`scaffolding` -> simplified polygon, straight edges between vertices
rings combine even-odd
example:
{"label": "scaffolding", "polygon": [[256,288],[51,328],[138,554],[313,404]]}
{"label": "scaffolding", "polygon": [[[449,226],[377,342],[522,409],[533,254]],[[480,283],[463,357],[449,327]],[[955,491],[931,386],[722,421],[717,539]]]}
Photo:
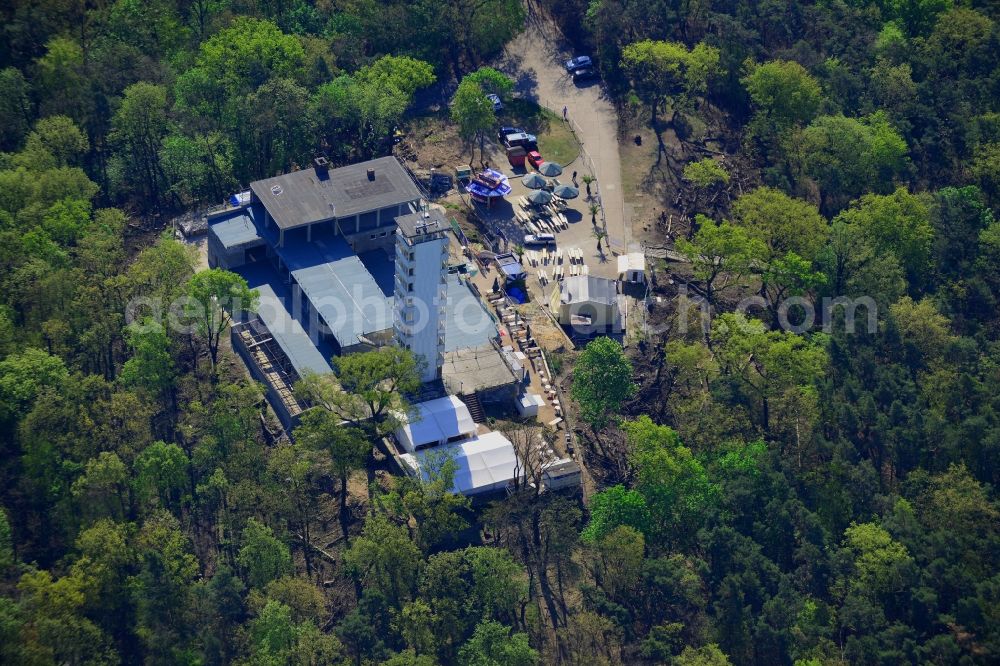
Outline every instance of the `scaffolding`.
{"label": "scaffolding", "polygon": [[307,407],[295,397],[293,389],[295,383],[299,378],[290,361],[275,341],[264,323],[255,317],[249,321],[237,324],[233,328],[245,351],[248,358],[253,362],[258,374],[264,378],[270,388],[281,401],[284,408],[291,417],[297,416]]}

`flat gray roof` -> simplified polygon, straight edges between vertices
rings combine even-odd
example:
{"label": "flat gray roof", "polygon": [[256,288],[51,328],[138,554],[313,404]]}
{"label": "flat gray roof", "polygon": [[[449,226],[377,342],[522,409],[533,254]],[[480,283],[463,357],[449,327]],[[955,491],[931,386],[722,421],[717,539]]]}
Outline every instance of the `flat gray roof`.
{"label": "flat gray roof", "polygon": [[499,334],[497,326],[486,310],[482,302],[467,285],[460,281],[457,275],[449,275],[447,283],[447,297],[445,343],[445,352],[461,349],[480,347]]}
{"label": "flat gray roof", "polygon": [[[395,218],[399,231],[408,238],[412,238],[423,233],[430,233],[438,231],[446,232],[452,229],[439,210],[433,209],[426,211],[421,211],[400,216]],[[418,228],[418,225],[426,225],[428,226]]]}
{"label": "flat gray roof", "polygon": [[617,284],[615,280],[593,276],[572,276],[564,279],[561,289],[561,302],[566,303],[572,303],[589,302],[610,305],[617,301]]}
{"label": "flat gray roof", "polygon": [[[343,218],[419,200],[421,195],[412,179],[395,157],[389,156],[334,169],[330,169],[321,176],[313,167],[250,183],[254,195],[265,207],[279,228],[289,229],[336,218]],[[369,180],[367,173],[369,169],[374,169],[374,179]]]}
{"label": "flat gray roof", "polygon": [[517,382],[517,378],[510,369],[499,351],[488,343],[479,347],[445,351],[442,372],[442,380],[449,393],[457,394],[461,391],[468,392],[489,389]]}
{"label": "flat gray roof", "polygon": [[213,220],[209,225],[210,234],[214,234],[224,248],[229,249],[262,241],[263,239],[259,231],[255,220],[262,212],[252,207],[244,209],[239,209]]}

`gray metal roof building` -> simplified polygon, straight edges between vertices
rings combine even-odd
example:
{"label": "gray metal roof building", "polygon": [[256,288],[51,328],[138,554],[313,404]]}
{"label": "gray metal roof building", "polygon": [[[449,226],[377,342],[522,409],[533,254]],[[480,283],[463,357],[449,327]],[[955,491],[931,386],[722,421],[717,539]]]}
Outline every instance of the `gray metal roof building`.
{"label": "gray metal roof building", "polygon": [[565,278],[561,289],[560,296],[563,303],[579,303],[586,302],[610,305],[617,303],[617,285],[616,281],[594,276],[573,276]]}
{"label": "gray metal roof building", "polygon": [[254,218],[260,215],[260,211],[251,206],[243,209],[238,209],[210,221],[209,228],[223,248],[227,250],[245,245],[259,242],[263,240]]}
{"label": "gray metal roof building", "polygon": [[277,226],[282,230],[291,229],[329,220],[348,218],[356,215],[418,201],[421,195],[412,179],[395,157],[385,157],[334,169],[310,168],[250,183],[255,200],[262,203]]}
{"label": "gray metal roof building", "polygon": [[368,269],[345,241],[328,230],[314,234],[312,243],[299,242],[274,249],[311,305],[324,321],[342,348],[358,344],[362,337],[392,329],[392,297],[386,295]]}
{"label": "gray metal roof building", "polygon": [[266,326],[272,337],[289,360],[296,373],[301,377],[309,371],[321,374],[332,372],[331,366],[299,322],[290,315],[285,305],[269,284],[262,284],[256,287],[261,292],[257,315]]}

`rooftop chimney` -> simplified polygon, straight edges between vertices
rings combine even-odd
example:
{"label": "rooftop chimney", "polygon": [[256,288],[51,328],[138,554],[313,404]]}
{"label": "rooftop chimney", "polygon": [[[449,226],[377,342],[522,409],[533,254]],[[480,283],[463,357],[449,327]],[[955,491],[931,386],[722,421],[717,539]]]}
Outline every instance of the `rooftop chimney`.
{"label": "rooftop chimney", "polygon": [[329,163],[328,159],[324,156],[321,155],[314,158],[313,161],[314,168],[318,176],[319,175],[323,175],[327,172],[329,167]]}
{"label": "rooftop chimney", "polygon": [[367,177],[369,181],[374,181],[375,179],[375,170],[372,168],[368,168],[367,171]]}

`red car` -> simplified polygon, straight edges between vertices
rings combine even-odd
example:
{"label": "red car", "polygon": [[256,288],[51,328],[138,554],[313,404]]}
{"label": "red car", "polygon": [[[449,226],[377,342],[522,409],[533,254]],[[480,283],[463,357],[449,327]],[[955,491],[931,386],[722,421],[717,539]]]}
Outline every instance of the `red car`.
{"label": "red car", "polygon": [[534,150],[527,153],[527,162],[533,167],[537,169],[544,160],[538,151]]}

